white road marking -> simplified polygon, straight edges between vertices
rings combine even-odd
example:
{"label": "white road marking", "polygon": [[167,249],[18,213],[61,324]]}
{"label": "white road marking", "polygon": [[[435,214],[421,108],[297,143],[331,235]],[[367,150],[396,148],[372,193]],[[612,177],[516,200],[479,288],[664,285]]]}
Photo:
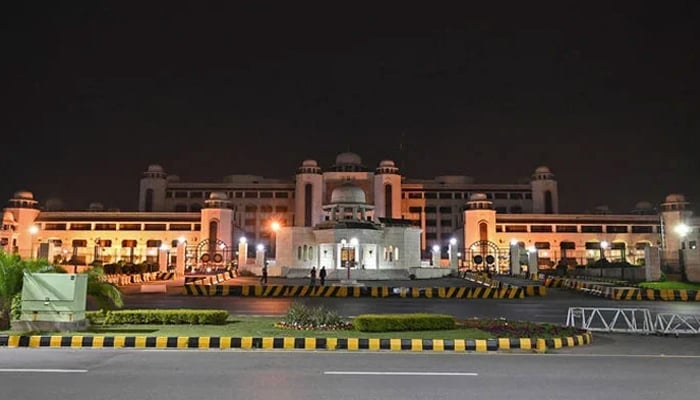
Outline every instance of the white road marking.
{"label": "white road marking", "polygon": [[8,372],[10,373],[14,372],[41,373],[85,373],[89,370],[79,369],[21,369],[17,369],[0,369],[0,373],[4,372]]}
{"label": "white road marking", "polygon": [[393,372],[387,371],[324,371],[324,375],[379,375],[410,376],[478,376],[478,373],[460,372],[419,372],[397,371]]}

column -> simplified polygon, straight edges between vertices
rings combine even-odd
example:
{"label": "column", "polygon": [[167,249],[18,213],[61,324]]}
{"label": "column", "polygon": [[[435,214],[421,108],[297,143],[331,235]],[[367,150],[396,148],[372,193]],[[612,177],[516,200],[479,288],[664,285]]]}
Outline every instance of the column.
{"label": "column", "polygon": [[176,265],[175,272],[177,276],[181,276],[185,274],[186,254],[186,242],[179,242],[176,251]]}
{"label": "column", "polygon": [[265,251],[264,246],[260,245],[256,248],[256,252],[255,265],[261,267],[264,265],[265,261]]}
{"label": "column", "polygon": [[520,274],[520,246],[517,244],[511,243],[509,248],[510,260],[510,274],[515,275]]}
{"label": "column", "polygon": [[158,249],[159,273],[160,272],[167,272],[167,267],[169,263],[169,249],[161,248]]}
{"label": "column", "polygon": [[247,242],[245,238],[241,238],[239,242],[238,249],[238,266],[241,270],[246,266],[247,262],[247,258],[248,246]]}

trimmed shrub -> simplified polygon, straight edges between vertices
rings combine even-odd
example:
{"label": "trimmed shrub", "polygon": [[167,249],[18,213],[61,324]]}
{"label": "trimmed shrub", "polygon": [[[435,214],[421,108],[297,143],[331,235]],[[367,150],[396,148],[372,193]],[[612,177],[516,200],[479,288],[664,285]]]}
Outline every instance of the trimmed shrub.
{"label": "trimmed shrub", "polygon": [[179,324],[202,325],[222,325],[226,323],[229,315],[228,311],[222,310],[199,310],[186,309],[182,310],[113,310],[107,311],[103,310],[96,312],[87,312],[86,317],[91,323],[107,325],[137,324]]}
{"label": "trimmed shrub", "polygon": [[413,331],[436,330],[447,330],[456,328],[456,322],[454,317],[448,315],[419,313],[413,314],[367,314],[358,316],[354,319],[353,324],[358,331],[365,332]]}
{"label": "trimmed shrub", "polygon": [[277,325],[281,327],[296,329],[346,329],[349,327],[336,312],[323,306],[314,307],[310,307],[298,302],[294,302],[289,308],[285,316],[283,321]]}

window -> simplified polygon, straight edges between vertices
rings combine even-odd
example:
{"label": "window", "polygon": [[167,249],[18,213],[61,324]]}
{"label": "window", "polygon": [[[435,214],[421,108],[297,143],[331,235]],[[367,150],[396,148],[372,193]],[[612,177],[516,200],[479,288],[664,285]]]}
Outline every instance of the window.
{"label": "window", "polygon": [[530,193],[525,193],[525,199],[531,200],[532,198],[532,194]]}
{"label": "window", "polygon": [[128,231],[140,231],[141,229],[141,224],[120,224],[119,226],[119,230]]}
{"label": "window", "polygon": [[422,193],[420,192],[409,192],[408,194],[408,198],[411,199],[422,199]]}
{"label": "window", "polygon": [[137,247],[137,241],[135,240],[122,240],[121,247],[126,248],[133,248]]}
{"label": "window", "polygon": [[166,224],[145,224],[144,226],[144,230],[149,231],[162,231],[166,230]]}
{"label": "window", "polygon": [[257,206],[253,205],[249,205],[245,206],[245,212],[251,212],[253,213],[257,211]]}
{"label": "window", "polygon": [[510,211],[511,213],[516,214],[520,214],[524,211],[523,210],[521,206],[511,206]]}
{"label": "window", "polygon": [[519,200],[519,199],[523,199],[523,193],[510,193],[510,199]]}
{"label": "window", "polygon": [[180,203],[175,205],[175,212],[187,212],[188,208],[186,204],[185,204]]}
{"label": "window", "polygon": [[576,246],[574,242],[563,241],[561,242],[560,243],[560,249],[563,250],[575,250]]}
{"label": "window", "polygon": [[577,233],[578,231],[577,226],[575,225],[557,225],[556,228],[556,232],[561,233]]}
{"label": "window", "polygon": [[95,230],[112,230],[112,231],[116,230],[116,224],[102,223],[96,223],[95,226]]}
{"label": "window", "polygon": [[425,207],[425,212],[428,213],[436,213],[436,207]]}
{"label": "window", "polygon": [[427,199],[437,199],[437,193],[433,192],[426,192],[425,194],[424,192],[424,197]]}
{"label": "window", "polygon": [[433,239],[437,239],[437,233],[433,232],[427,232],[426,235],[426,239],[428,240]]}
{"label": "window", "polygon": [[245,225],[248,226],[254,226],[256,225],[256,221],[253,217],[252,219],[246,219],[245,221]]}
{"label": "window", "polygon": [[507,207],[501,206],[497,207],[495,207],[495,211],[498,213],[507,213]]}
{"label": "window", "polygon": [[98,246],[105,248],[106,247],[111,247],[112,245],[112,240],[99,240]]}
{"label": "window", "polygon": [[586,242],[585,245],[585,249],[590,250],[596,250],[600,249],[600,243],[598,242]]}
{"label": "window", "polygon": [[171,231],[190,231],[191,229],[191,225],[189,224],[180,224],[172,223],[174,224],[170,224],[169,229]]}
{"label": "window", "polygon": [[271,198],[273,197],[273,193],[271,192],[260,192],[260,198]]}
{"label": "window", "polygon": [[273,212],[273,207],[269,205],[263,205],[261,206],[260,207],[260,211],[268,213]]}
{"label": "window", "polygon": [[550,225],[533,225],[530,227],[530,231],[532,232],[536,232],[540,233],[545,232],[552,232],[552,226]]}
{"label": "window", "polygon": [[614,225],[607,225],[606,228],[607,233],[627,233],[628,231],[628,227],[623,225],[624,226]]}
{"label": "window", "polygon": [[643,226],[633,225],[631,228],[631,232],[634,233],[653,233],[653,226]]}
{"label": "window", "polygon": [[497,225],[496,228],[496,232],[503,232],[503,226],[501,225]]}
{"label": "window", "polygon": [[66,230],[67,224],[65,223],[46,223],[44,229],[45,230]]}
{"label": "window", "polygon": [[289,193],[287,192],[275,192],[275,198],[287,198],[289,197]]}
{"label": "window", "polygon": [[451,227],[452,225],[452,220],[448,219],[443,219],[441,220],[440,221],[440,225],[443,227],[447,226]]}
{"label": "window", "polygon": [[77,239],[72,241],[72,247],[76,248],[79,247],[87,247],[87,240],[79,239]]}
{"label": "window", "polygon": [[581,228],[581,232],[584,233],[602,233],[603,231],[602,226],[598,225],[582,225]]}
{"label": "window", "polygon": [[235,198],[243,198],[243,192],[235,192]]}
{"label": "window", "polygon": [[548,242],[535,242],[534,245],[536,249],[546,250],[550,249],[550,243]]}
{"label": "window", "polygon": [[453,198],[453,194],[450,192],[443,192],[439,193],[439,198],[442,199],[451,199]]}
{"label": "window", "polygon": [[527,232],[527,226],[525,225],[506,225],[505,227],[505,231],[508,232]]}
{"label": "window", "polygon": [[276,206],[275,209],[276,212],[280,213],[284,213],[288,212],[288,207],[286,206]]}
{"label": "window", "polygon": [[188,192],[178,191],[174,193],[174,197],[177,198],[187,198],[188,196]]}
{"label": "window", "polygon": [[494,193],[494,198],[497,199],[508,199],[508,193]]}
{"label": "window", "polygon": [[253,191],[246,191],[248,192],[244,192],[244,197],[247,198],[256,198],[258,197],[258,193]]}
{"label": "window", "polygon": [[149,212],[154,210],[153,209],[153,197],[154,191],[150,188],[146,190],[145,197],[145,211]]}
{"label": "window", "polygon": [[439,212],[443,214],[450,214],[452,212],[452,208],[451,207],[447,207],[443,206],[444,207],[439,207]]}
{"label": "window", "polygon": [[421,213],[422,211],[422,207],[412,206],[410,207],[409,208],[409,212],[412,213]]}
{"label": "window", "polygon": [[161,240],[147,240],[146,245],[146,247],[153,248],[158,248],[161,246],[162,242]]}
{"label": "window", "polygon": [[426,226],[437,226],[437,221],[433,219],[427,219],[426,222]]}
{"label": "window", "polygon": [[70,230],[75,230],[80,231],[91,230],[91,224],[87,223],[71,223],[70,226]]}
{"label": "window", "polygon": [[203,198],[203,192],[190,192],[190,198],[194,198],[199,199]]}

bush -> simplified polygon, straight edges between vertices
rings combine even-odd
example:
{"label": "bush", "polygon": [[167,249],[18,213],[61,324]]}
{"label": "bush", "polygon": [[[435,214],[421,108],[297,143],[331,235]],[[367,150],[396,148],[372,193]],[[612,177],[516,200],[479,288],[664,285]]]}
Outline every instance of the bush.
{"label": "bush", "polygon": [[367,314],[358,316],[354,319],[353,324],[357,330],[365,332],[413,331],[430,330],[447,330],[456,328],[456,322],[453,316],[446,315],[417,313],[415,314],[389,314],[381,315]]}
{"label": "bush", "polygon": [[344,322],[340,316],[334,311],[323,306],[313,307],[309,307],[300,303],[294,302],[289,308],[283,320],[279,325],[280,327],[298,329],[346,329],[352,326]]}
{"label": "bush", "polygon": [[115,310],[107,311],[103,310],[96,312],[87,312],[86,317],[91,323],[107,325],[136,324],[179,324],[202,325],[222,325],[226,323],[229,313],[224,310],[186,310]]}

